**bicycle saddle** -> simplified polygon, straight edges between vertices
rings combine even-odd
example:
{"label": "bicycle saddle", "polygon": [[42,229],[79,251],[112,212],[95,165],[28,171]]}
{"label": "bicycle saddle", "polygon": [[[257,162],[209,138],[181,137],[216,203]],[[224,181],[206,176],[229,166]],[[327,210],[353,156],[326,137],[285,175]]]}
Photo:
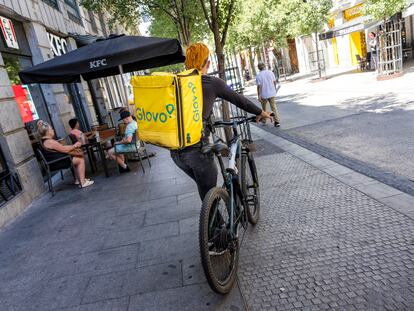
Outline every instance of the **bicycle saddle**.
{"label": "bicycle saddle", "polygon": [[213,144],[206,144],[201,148],[201,152],[205,154],[211,152],[215,153],[216,154],[220,154],[223,156],[228,156],[229,152],[229,149],[227,145],[221,142],[217,142]]}

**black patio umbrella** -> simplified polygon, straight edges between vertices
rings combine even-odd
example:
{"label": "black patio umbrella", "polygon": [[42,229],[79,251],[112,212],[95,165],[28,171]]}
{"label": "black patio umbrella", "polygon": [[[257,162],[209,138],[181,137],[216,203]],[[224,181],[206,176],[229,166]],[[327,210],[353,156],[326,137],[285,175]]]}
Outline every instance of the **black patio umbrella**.
{"label": "black patio umbrella", "polygon": [[118,35],[101,40],[77,49],[25,70],[18,73],[23,84],[32,83],[65,83],[80,82],[81,78],[87,80],[120,74],[124,72],[128,72],[146,69],[184,62],[185,58],[184,54],[178,40],[152,37]]}

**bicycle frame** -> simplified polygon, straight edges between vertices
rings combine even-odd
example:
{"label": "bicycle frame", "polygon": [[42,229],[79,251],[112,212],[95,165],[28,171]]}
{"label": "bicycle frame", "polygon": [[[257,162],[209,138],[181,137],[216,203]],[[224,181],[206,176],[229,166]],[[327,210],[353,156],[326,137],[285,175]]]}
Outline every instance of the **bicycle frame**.
{"label": "bicycle frame", "polygon": [[[236,199],[239,195],[242,204],[244,205],[244,197],[239,183],[239,179],[236,162],[237,159],[241,159],[242,149],[242,145],[239,133],[237,131],[237,126],[235,122],[233,126],[234,137],[231,142],[230,145],[229,164],[227,168],[225,166],[223,162],[222,156],[219,154],[216,155],[218,160],[223,177],[224,182],[224,186],[227,190],[230,196],[229,227],[230,225],[231,231],[230,229],[233,238],[237,237],[236,227],[244,209],[240,211],[239,205],[236,204]],[[237,219],[235,222],[234,216],[234,212],[236,210]]]}

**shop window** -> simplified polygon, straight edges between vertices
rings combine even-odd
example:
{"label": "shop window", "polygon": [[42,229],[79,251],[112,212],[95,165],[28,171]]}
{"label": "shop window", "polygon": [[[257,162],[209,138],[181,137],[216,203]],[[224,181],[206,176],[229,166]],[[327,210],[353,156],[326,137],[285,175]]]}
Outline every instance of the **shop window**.
{"label": "shop window", "polygon": [[106,37],[108,36],[108,35],[105,22],[103,13],[99,13],[99,19],[103,35]]}
{"label": "shop window", "polygon": [[41,0],[44,2],[55,9],[59,10],[58,1],[59,0]]}
{"label": "shop window", "polygon": [[39,84],[32,84],[26,85],[22,84],[18,75],[18,72],[33,65],[29,57],[14,54],[2,53],[2,55],[6,70],[8,74],[16,102],[18,106],[22,120],[29,135],[30,139],[34,141],[37,128],[36,129],[36,124],[39,119],[42,119],[50,123],[50,116]]}
{"label": "shop window", "polygon": [[66,0],[64,1],[67,6],[67,11],[69,18],[73,21],[77,23],[82,24],[79,8],[76,2],[76,0]]}
{"label": "shop window", "polygon": [[96,33],[98,32],[98,30],[94,14],[92,11],[88,11],[92,31]]}

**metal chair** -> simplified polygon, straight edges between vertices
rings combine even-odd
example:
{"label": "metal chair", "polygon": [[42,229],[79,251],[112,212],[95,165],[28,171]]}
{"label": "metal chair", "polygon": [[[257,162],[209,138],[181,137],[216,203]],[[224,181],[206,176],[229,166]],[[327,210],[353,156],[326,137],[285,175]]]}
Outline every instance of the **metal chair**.
{"label": "metal chair", "polygon": [[[46,173],[47,177],[49,191],[52,192],[52,196],[54,196],[55,192],[53,187],[52,178],[52,172],[59,171],[60,171],[62,181],[64,179],[63,170],[64,169],[70,168],[73,176],[75,180],[75,175],[71,160],[71,158],[69,155],[55,160],[49,161],[47,161],[42,151],[42,148],[38,148],[37,150],[39,157],[41,160],[41,164]],[[58,169],[53,169],[52,164],[55,164],[63,161],[67,161],[67,166],[66,164]]]}
{"label": "metal chair", "polygon": [[362,71],[366,69],[367,65],[367,63],[366,59],[357,54],[355,55],[358,63],[358,70]]}
{"label": "metal chair", "polygon": [[[137,136],[137,131],[135,131],[132,141],[129,145],[133,145],[133,151],[127,152],[118,153],[116,150],[116,144],[114,147],[116,157],[119,154],[128,155],[130,154],[135,155],[140,163],[140,164],[144,174],[145,170],[142,162],[142,158],[141,153],[146,157],[149,164],[149,167],[151,167],[151,164],[148,153],[145,146],[144,142],[140,141]],[[120,168],[118,164],[118,173],[120,173]],[[125,158],[125,163],[126,161],[126,156]]]}

